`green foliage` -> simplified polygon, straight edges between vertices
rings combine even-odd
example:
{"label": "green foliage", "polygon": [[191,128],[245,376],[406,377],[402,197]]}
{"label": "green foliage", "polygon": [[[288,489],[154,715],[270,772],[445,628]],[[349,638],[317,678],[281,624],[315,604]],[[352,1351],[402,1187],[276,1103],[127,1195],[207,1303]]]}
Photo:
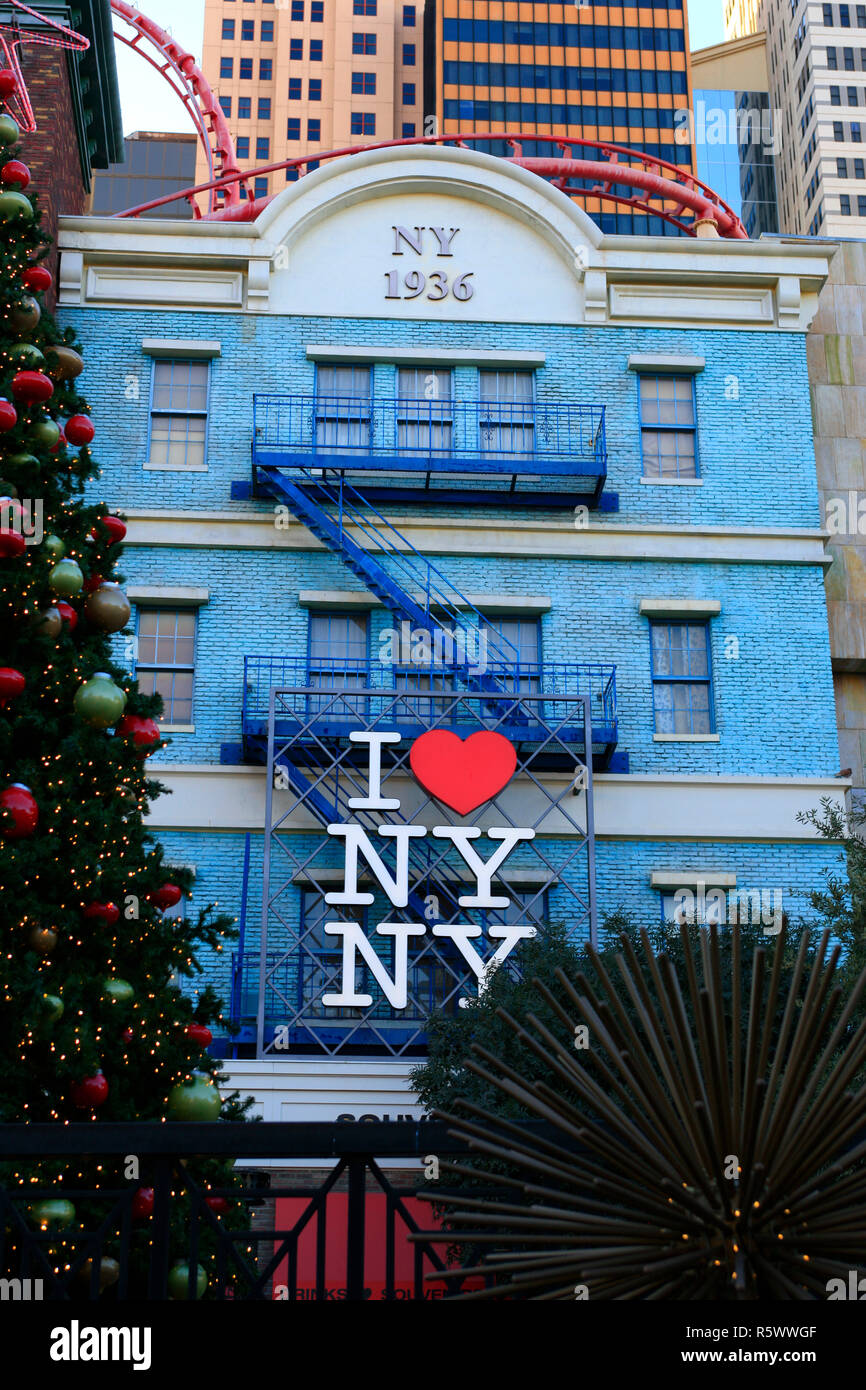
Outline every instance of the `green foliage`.
{"label": "green foliage", "polygon": [[[53,395],[42,405],[17,405],[18,424],[0,435],[0,495],[17,497],[44,533],[19,556],[0,557],[0,665],[20,670],[27,682],[22,695],[0,709],[0,790],[19,782],[30,788],[40,810],[37,828],[28,838],[9,838],[10,815],[0,810],[2,989],[0,1044],[4,1072],[0,1121],[74,1121],[90,1118],[70,1099],[73,1084],[101,1069],[109,1084],[108,1100],[96,1113],[97,1121],[160,1121],[166,1118],[168,1092],[194,1069],[215,1075],[220,1066],[185,1034],[190,1021],[210,1024],[221,1019],[221,1001],[209,987],[191,999],[179,986],[201,973],[200,950],[219,949],[236,934],[233,919],[206,909],[181,920],[163,917],[149,898],[169,878],[189,893],[191,875],[164,867],[162,848],[144,826],[149,804],[164,791],[129,737],[83,723],[72,705],[79,686],[97,672],[106,672],[127,695],[125,714],[154,718],[161,712],[161,697],[145,693],[114,657],[112,642],[84,613],[87,581],[120,581],[121,548],[99,520],[111,511],[105,502],[84,503],[85,484],[101,475],[90,448],[61,444],[54,452],[39,443],[33,429],[48,418],[61,424],[74,414],[90,414],[76,379],[55,379]],[[21,281],[22,271],[48,254],[38,213],[34,222],[0,224],[0,397],[10,398],[23,342],[43,353],[43,371],[52,372],[51,346],[59,344],[82,352],[72,330],[60,332],[43,305],[38,325],[22,333],[14,328],[15,311],[34,297]],[[79,618],[54,638],[38,626],[39,617],[61,597],[51,588],[50,575],[56,560],[44,538],[57,536],[84,574],[85,590],[68,600]],[[46,1162],[15,1173],[21,1183],[124,1185],[123,1172]],[[229,1187],[234,1181],[230,1162],[195,1162],[188,1167],[195,1180]],[[91,902],[114,903],[121,911],[113,926],[86,919],[82,910]],[[105,996],[107,978],[125,980],[134,988],[131,999],[119,1003]],[[34,948],[32,933],[40,927],[57,932],[57,945],[45,954]],[[223,1104],[223,1119],[241,1120],[249,1103],[234,1095]],[[52,1017],[45,995],[62,1000],[62,1015]],[[184,1214],[178,1201],[177,1230]]]}

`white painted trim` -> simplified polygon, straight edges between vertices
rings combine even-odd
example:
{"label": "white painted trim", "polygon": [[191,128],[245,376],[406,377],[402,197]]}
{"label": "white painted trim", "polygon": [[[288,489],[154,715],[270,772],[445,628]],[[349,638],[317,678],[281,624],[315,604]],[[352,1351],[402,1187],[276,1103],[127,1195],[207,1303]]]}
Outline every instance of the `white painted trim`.
{"label": "white painted trim", "polygon": [[685,742],[692,743],[716,743],[720,741],[720,737],[719,733],[713,734],[673,734],[653,733],[653,741],[659,743]]}
{"label": "white painted trim", "polygon": [[189,586],[160,586],[127,584],[126,593],[129,601],[141,604],[169,603],[179,607],[188,606],[199,606],[209,601],[209,589]]}
{"label": "white painted trim", "polygon": [[195,733],[197,727],[193,724],[175,724],[171,725],[160,725],[161,732],[165,734],[182,733]]}
{"label": "white painted trim", "polygon": [[[463,599],[456,600],[453,606],[459,609],[475,608],[484,613],[519,612],[539,614],[551,610],[552,599],[545,595],[522,596],[506,594],[487,594],[469,593]],[[384,606],[380,599],[363,591],[347,590],[301,590],[298,594],[299,607],[310,609],[354,608],[363,609],[380,608]]]}
{"label": "white painted trim", "polygon": [[487,367],[520,368],[536,368],[545,365],[546,353],[536,351],[513,351],[502,349],[425,348],[362,345],[349,347],[323,344],[307,344],[305,350],[308,360],[325,362],[358,362],[433,365],[477,365]]}
{"label": "white painted trim", "polygon": [[300,590],[298,594],[298,606],[308,609],[337,609],[354,608],[366,610],[384,606],[378,598],[366,591],[344,590]]}
{"label": "white painted trim", "polygon": [[156,471],[182,474],[207,473],[209,469],[207,464],[197,465],[186,465],[180,466],[168,464],[161,464],[145,461],[142,465],[143,470],[148,471]]}
{"label": "white painted trim", "polygon": [[661,617],[706,618],[719,616],[722,606],[720,600],[676,598],[654,598],[644,597],[639,600],[639,614],[649,617]]}
{"label": "white painted trim", "polygon": [[[292,1059],[291,1054],[273,1054],[273,1059],[225,1060],[219,1081],[224,1096],[236,1089],[245,1097],[250,1094],[255,1101],[250,1113],[268,1122],[309,1121],[335,1122],[341,1116],[351,1115],[356,1122],[365,1114],[381,1119],[410,1115],[416,1120],[422,1118],[423,1109],[409,1083],[409,1073],[418,1062],[411,1060],[332,1058]],[[307,1160],[282,1159],[244,1159],[244,1166],[262,1166],[286,1168],[332,1166],[332,1159],[318,1165]],[[389,1161],[388,1167],[418,1168],[420,1160]]]}
{"label": "white painted trim", "polygon": [[639,480],[640,485],[657,486],[682,486],[699,487],[704,485],[705,480],[703,477],[689,478],[673,478],[641,476]]}
{"label": "white painted trim", "polygon": [[652,871],[650,875],[650,886],[654,889],[677,889],[681,887],[690,887],[699,883],[709,886],[731,888],[737,886],[737,873],[708,869],[686,869],[673,872],[669,871]]}
{"label": "white painted trim", "polygon": [[[483,518],[468,520],[455,516],[435,518],[417,514],[401,519],[401,529],[421,553],[444,556],[494,553],[502,556],[557,557],[617,560],[697,561],[703,563],[801,564],[826,568],[833,560],[823,549],[828,533],[817,528],[694,526],[602,523],[576,528],[568,512],[561,521]],[[303,524],[293,519],[277,528],[273,511],[238,508],[232,512],[127,507],[128,529],[124,547],[160,545],[184,548],[262,548],[296,551],[314,551],[326,549]],[[362,533],[355,537],[363,545]]]}
{"label": "white painted trim", "polygon": [[221,355],[221,345],[219,341],[198,339],[144,338],[141,344],[142,352],[154,358],[177,357],[190,359],[211,358]]}
{"label": "white painted trim", "polygon": [[[815,842],[818,838],[814,828],[797,820],[798,813],[817,808],[822,798],[829,797],[844,811],[845,792],[850,783],[837,778],[698,774],[665,773],[599,774],[594,778],[596,834],[602,840],[733,842]],[[265,821],[265,768],[179,762],[152,764],[151,772],[173,793],[152,803],[146,824],[156,832],[171,830],[261,832]],[[321,833],[321,828],[311,815],[303,824],[297,816],[288,823],[286,830]],[[543,780],[552,788],[566,790],[572,779],[552,774]],[[526,797],[514,811],[526,810]],[[411,788],[407,778],[407,806]]]}
{"label": "white painted trim", "polygon": [[636,371],[677,371],[688,374],[699,373],[705,369],[706,361],[702,356],[690,355],[642,353],[632,353],[628,359],[628,369]]}

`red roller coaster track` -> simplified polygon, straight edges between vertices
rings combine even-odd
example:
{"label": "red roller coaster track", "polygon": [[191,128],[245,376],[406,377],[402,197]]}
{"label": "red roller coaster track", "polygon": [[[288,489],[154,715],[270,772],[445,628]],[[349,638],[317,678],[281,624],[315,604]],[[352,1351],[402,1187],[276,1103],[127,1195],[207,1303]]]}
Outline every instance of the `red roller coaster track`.
{"label": "red roller coaster track", "polygon": [[[112,11],[134,30],[134,37],[115,31],[115,36],[144,58],[168,81],[193,121],[200,142],[206,154],[209,180],[116,214],[120,218],[135,217],[176,201],[187,200],[195,218],[224,221],[252,221],[275,194],[256,199],[249,196],[254,178],[282,170],[305,174],[309,165],[370,150],[403,145],[443,144],[461,147],[498,141],[513,150],[506,159],[550,181],[572,198],[594,198],[660,219],[695,237],[701,224],[712,226],[721,238],[748,239],[748,234],[737,214],[695,175],[663,159],[611,143],[547,136],[537,133],[478,132],[395,140],[334,150],[314,156],[290,159],[244,171],[238,168],[232,139],[223,113],[195,59],[158,26],[124,0],[111,0]],[[523,156],[523,142],[549,143],[559,153],[549,156]],[[588,158],[574,158],[574,148],[587,152]],[[157,51],[154,57],[144,46],[146,42]]]}

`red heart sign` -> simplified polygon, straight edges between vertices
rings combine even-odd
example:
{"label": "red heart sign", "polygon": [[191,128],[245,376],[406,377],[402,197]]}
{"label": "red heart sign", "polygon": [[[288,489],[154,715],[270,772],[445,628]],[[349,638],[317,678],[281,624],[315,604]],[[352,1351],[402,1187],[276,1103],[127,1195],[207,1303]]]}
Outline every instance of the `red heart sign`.
{"label": "red heart sign", "polygon": [[410,762],[413,773],[421,785],[437,799],[464,816],[496,795],[514,775],[517,760],[515,748],[504,736],[492,731],[477,731],[464,741],[448,730],[430,730],[415,739],[410,751]]}

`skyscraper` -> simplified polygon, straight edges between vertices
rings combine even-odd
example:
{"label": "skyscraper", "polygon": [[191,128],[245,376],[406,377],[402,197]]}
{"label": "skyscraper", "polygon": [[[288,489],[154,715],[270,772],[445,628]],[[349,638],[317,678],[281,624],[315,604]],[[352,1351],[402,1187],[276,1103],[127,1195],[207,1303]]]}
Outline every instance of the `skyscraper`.
{"label": "skyscraper", "polygon": [[[498,130],[613,142],[657,155],[681,167],[691,167],[691,146],[676,139],[675,112],[691,106],[686,0],[670,0],[666,6],[647,9],[619,5],[506,3],[496,0],[427,0],[424,13],[425,112],[435,115],[440,133]],[[587,197],[584,206],[606,231],[665,231],[663,222],[626,212],[601,211],[598,201]]]}
{"label": "skyscraper", "polygon": [[[280,0],[206,0],[202,67],[209,76],[234,136],[239,167],[245,169],[328,150],[421,134],[421,4],[403,4],[398,0]],[[276,191],[294,171],[257,178],[251,194],[257,197]],[[196,177],[203,182],[207,177],[204,158],[200,156]]]}
{"label": "skyscraper", "polygon": [[726,36],[734,39],[765,28],[770,102],[779,134],[776,170],[781,231],[786,233],[849,237],[866,237],[866,152],[863,141],[866,100],[866,4],[815,3],[805,0],[728,0],[725,9]]}

